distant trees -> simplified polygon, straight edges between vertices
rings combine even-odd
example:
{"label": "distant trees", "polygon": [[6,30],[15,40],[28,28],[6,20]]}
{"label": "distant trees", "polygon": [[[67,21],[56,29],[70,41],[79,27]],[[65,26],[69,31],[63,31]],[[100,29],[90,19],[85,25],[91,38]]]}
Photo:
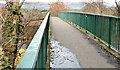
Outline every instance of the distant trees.
{"label": "distant trees", "polygon": [[71,10],[70,9],[68,5],[65,5],[65,3],[60,1],[61,0],[56,1],[58,2],[53,2],[48,4],[50,7],[49,11],[53,13],[53,15],[57,15],[58,12],[63,12]]}
{"label": "distant trees", "polygon": [[120,17],[120,0],[119,2],[115,0],[112,2],[115,3],[116,6],[107,7],[105,4],[107,4],[102,0],[90,0],[89,2],[85,2],[86,6],[81,10],[84,12],[92,13],[106,15],[112,15]]}
{"label": "distant trees", "polygon": [[[104,5],[103,4],[103,0],[95,0],[97,1],[90,0],[90,2],[86,2],[85,4],[89,5],[91,7],[96,8],[97,12],[96,14],[102,14]],[[95,11],[94,9],[93,11]]]}

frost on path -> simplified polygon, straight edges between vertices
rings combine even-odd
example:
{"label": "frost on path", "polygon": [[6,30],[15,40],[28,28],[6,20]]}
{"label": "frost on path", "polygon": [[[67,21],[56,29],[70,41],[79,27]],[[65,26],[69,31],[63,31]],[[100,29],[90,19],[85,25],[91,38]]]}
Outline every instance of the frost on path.
{"label": "frost on path", "polygon": [[63,46],[60,46],[59,44],[60,42],[54,40],[54,36],[51,36],[51,44],[50,57],[50,67],[55,68],[81,68],[79,64],[79,62],[75,55],[71,52],[70,51],[69,49]]}

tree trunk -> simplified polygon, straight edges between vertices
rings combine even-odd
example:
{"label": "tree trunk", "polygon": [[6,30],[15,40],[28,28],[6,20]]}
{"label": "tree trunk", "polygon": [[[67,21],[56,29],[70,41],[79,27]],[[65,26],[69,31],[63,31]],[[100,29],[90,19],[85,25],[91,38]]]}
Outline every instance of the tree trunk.
{"label": "tree trunk", "polygon": [[[14,28],[13,26],[14,30],[12,34],[13,34],[13,41],[11,41],[12,49],[14,49],[10,52],[14,54],[11,55],[12,58],[11,59],[13,62],[12,66],[13,64],[13,69],[14,67],[14,62],[16,57],[17,49],[18,40],[17,39],[18,35],[17,31],[18,33],[17,29],[18,30],[18,25],[19,19],[19,15],[13,14],[13,20]],[[13,8],[12,6],[13,9],[17,8],[17,11],[19,11],[18,6],[19,6],[19,2],[13,2]],[[15,27],[16,25],[17,27]]]}

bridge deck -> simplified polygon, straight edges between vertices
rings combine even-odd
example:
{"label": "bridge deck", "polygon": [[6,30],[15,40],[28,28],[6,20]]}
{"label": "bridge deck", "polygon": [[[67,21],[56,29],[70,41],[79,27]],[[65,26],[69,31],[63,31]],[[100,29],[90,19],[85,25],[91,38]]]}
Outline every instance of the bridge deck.
{"label": "bridge deck", "polygon": [[111,63],[107,56],[105,56],[105,54],[100,53],[101,51],[95,48],[97,47],[95,45],[90,43],[90,41],[88,41],[88,40],[84,38],[84,36],[80,31],[73,27],[68,24],[59,18],[57,17],[53,17],[51,18],[52,22],[52,32],[55,38],[55,40],[59,41],[63,47],[64,46],[65,46],[70,49],[70,51],[74,53],[76,55],[80,62],[81,67],[84,68],[115,68],[114,64]]}

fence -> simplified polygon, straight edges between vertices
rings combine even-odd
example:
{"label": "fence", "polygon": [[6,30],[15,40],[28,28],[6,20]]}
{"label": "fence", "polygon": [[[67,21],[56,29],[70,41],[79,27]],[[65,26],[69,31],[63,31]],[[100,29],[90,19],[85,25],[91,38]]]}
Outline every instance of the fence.
{"label": "fence", "polygon": [[29,70],[37,69],[41,68],[45,68],[43,69],[47,68],[47,55],[48,41],[48,35],[49,27],[50,13],[47,13],[47,14],[40,27],[36,33],[30,44],[27,49],[21,60],[16,69],[17,70],[24,70],[25,68],[29,68]]}
{"label": "fence", "polygon": [[72,23],[77,25],[82,28],[86,30],[101,40],[105,43],[111,47],[109,48],[111,48],[120,53],[120,17],[109,16],[103,15],[91,14],[85,13],[69,12],[59,12],[58,15],[59,17],[64,19],[70,22],[72,22]]}

